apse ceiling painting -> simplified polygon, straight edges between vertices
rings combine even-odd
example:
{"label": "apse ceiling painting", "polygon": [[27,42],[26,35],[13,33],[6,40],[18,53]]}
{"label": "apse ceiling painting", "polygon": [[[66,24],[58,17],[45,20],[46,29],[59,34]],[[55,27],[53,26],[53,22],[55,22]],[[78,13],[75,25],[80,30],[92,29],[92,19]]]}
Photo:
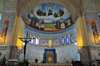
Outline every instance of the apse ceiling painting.
{"label": "apse ceiling painting", "polygon": [[38,6],[31,10],[32,11],[28,14],[28,18],[29,18],[27,22],[28,25],[33,28],[41,31],[47,31],[51,32],[58,31],[65,29],[69,27],[73,24],[73,20],[71,15],[69,11],[67,9],[60,5],[53,3],[44,3],[46,4],[42,4]]}

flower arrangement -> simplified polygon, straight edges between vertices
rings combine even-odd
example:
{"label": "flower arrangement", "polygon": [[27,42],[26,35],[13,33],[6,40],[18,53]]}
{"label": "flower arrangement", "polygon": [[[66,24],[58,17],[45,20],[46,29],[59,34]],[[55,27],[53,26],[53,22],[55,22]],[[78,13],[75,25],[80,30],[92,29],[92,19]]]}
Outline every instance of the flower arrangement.
{"label": "flower arrangement", "polygon": [[38,62],[38,58],[37,59],[36,56],[34,60],[36,64]]}

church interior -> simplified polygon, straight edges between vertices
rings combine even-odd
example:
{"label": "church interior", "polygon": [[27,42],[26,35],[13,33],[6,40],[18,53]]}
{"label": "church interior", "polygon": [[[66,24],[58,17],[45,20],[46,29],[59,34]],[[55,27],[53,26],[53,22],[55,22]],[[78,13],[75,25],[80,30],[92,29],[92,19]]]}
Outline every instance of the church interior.
{"label": "church interior", "polygon": [[0,0],[0,66],[100,66],[100,19],[100,0]]}

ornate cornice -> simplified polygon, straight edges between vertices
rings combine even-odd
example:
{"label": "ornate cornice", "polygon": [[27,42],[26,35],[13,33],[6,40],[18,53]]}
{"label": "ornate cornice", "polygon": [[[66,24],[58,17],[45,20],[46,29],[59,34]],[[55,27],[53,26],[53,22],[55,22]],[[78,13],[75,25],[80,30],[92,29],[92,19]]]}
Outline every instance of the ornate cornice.
{"label": "ornate cornice", "polygon": [[15,13],[16,15],[16,10],[3,10],[2,13]]}

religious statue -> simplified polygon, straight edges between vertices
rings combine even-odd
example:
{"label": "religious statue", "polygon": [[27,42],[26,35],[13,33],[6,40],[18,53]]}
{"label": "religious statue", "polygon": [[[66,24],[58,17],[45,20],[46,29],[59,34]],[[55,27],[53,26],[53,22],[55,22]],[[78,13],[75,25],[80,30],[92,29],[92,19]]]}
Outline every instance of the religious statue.
{"label": "religious statue", "polygon": [[48,47],[51,48],[52,46],[52,41],[50,37],[49,36]]}
{"label": "religious statue", "polygon": [[36,40],[36,45],[39,45],[39,39],[40,39],[37,35]]}
{"label": "religious statue", "polygon": [[96,26],[93,21],[92,23],[92,27],[94,38],[98,35],[97,31]]}
{"label": "religious statue", "polygon": [[23,41],[25,43],[24,48],[24,62],[25,60],[26,49],[27,43],[31,41],[31,39],[29,40],[26,39],[24,40],[20,38],[18,38],[22,40],[20,41]]}
{"label": "religious statue", "polygon": [[25,61],[26,49],[27,43],[31,41],[31,39],[32,38],[28,37],[28,32],[27,30],[26,38],[19,38],[21,41],[25,43],[24,48],[24,63]]}

